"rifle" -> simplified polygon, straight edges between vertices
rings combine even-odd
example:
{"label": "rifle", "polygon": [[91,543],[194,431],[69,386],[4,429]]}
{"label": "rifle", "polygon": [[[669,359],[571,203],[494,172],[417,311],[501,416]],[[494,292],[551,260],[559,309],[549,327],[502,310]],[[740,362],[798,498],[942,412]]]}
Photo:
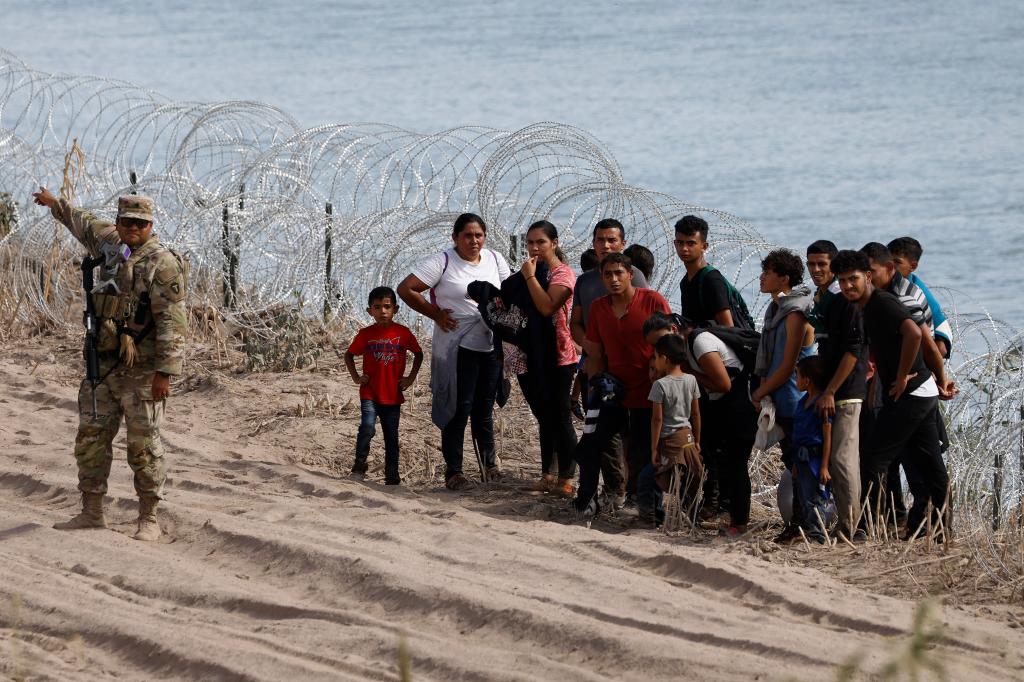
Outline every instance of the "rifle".
{"label": "rifle", "polygon": [[85,257],[81,265],[86,306],[83,315],[83,323],[86,332],[84,342],[83,352],[86,368],[86,380],[91,384],[92,402],[92,422],[97,421],[96,387],[102,382],[99,359],[97,348],[97,341],[99,333],[97,316],[92,294],[94,286],[94,268],[104,263],[105,257],[95,258]]}

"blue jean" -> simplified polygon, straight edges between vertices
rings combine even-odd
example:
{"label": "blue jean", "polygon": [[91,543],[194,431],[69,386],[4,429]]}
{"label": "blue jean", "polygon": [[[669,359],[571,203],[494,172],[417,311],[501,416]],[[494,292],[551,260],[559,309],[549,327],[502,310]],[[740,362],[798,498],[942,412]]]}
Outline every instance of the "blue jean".
{"label": "blue jean", "polygon": [[655,477],[656,471],[653,463],[647,462],[637,476],[637,508],[641,517],[648,517],[652,516],[660,523],[664,518],[663,503],[663,493],[657,484]]}
{"label": "blue jean", "polygon": [[463,472],[464,430],[471,419],[471,432],[484,468],[496,466],[493,421],[493,410],[502,370],[496,351],[482,352],[459,348],[457,356],[457,393],[455,414],[442,430],[441,447],[446,466],[445,479]]}
{"label": "blue jean", "polygon": [[[815,473],[810,461],[796,460],[795,464],[796,474],[794,481],[795,500],[800,504],[794,510],[793,522],[803,528],[808,536],[819,540],[825,538],[822,522],[826,523],[829,515],[827,507],[827,498],[822,494],[819,475]],[[820,457],[815,462],[820,473]]]}
{"label": "blue jean", "polygon": [[385,481],[396,481],[400,480],[399,469],[399,426],[401,405],[384,405],[365,399],[360,401],[361,411],[361,418],[356,441],[356,454],[355,458],[357,463],[365,463],[368,458],[370,443],[375,434],[375,422],[379,418],[384,439],[385,451]]}

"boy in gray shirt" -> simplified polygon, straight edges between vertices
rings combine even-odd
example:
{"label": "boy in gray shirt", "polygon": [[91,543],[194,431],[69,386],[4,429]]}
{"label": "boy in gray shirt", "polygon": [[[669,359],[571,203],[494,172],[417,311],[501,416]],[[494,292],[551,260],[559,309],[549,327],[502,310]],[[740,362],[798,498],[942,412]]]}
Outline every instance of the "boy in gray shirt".
{"label": "boy in gray shirt", "polygon": [[696,494],[702,480],[703,466],[700,455],[699,441],[701,428],[698,385],[693,375],[684,373],[682,367],[686,358],[686,341],[678,335],[668,334],[659,338],[655,346],[654,369],[661,377],[654,382],[648,398],[652,401],[651,439],[651,461],[640,474],[638,481],[638,508],[640,520],[648,523],[661,521],[663,517],[661,506],[662,491],[668,491],[673,473],[683,476],[680,492],[684,499],[691,498]]}

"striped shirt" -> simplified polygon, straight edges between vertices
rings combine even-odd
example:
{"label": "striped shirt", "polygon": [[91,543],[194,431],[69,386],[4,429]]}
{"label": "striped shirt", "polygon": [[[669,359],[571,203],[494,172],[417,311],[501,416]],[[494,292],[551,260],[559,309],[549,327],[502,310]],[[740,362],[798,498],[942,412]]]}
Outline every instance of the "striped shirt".
{"label": "striped shirt", "polygon": [[915,284],[908,279],[903,277],[900,273],[896,271],[888,288],[888,292],[896,296],[899,300],[909,311],[912,319],[918,325],[926,325],[929,330],[933,330],[934,326],[932,312],[924,292]]}

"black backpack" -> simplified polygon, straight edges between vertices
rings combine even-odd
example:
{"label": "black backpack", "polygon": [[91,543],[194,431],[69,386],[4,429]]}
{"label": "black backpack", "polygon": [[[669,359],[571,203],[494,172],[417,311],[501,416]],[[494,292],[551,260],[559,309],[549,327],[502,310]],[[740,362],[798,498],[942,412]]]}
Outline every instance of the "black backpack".
{"label": "black backpack", "polygon": [[[755,326],[746,303],[741,294],[723,274],[722,278],[727,287],[729,306],[733,321],[733,325],[738,328],[753,331]],[[707,265],[697,273],[691,286],[696,286],[701,307],[704,310],[704,295],[703,278],[708,272],[716,270],[713,266]]]}
{"label": "black backpack", "polygon": [[694,355],[693,348],[694,341],[698,334],[705,332],[711,333],[725,343],[727,347],[735,353],[743,365],[743,372],[752,373],[756,363],[757,352],[759,347],[761,334],[753,329],[746,329],[735,327],[727,327],[719,325],[710,325],[712,326],[694,328],[689,337],[688,343],[691,354]]}

